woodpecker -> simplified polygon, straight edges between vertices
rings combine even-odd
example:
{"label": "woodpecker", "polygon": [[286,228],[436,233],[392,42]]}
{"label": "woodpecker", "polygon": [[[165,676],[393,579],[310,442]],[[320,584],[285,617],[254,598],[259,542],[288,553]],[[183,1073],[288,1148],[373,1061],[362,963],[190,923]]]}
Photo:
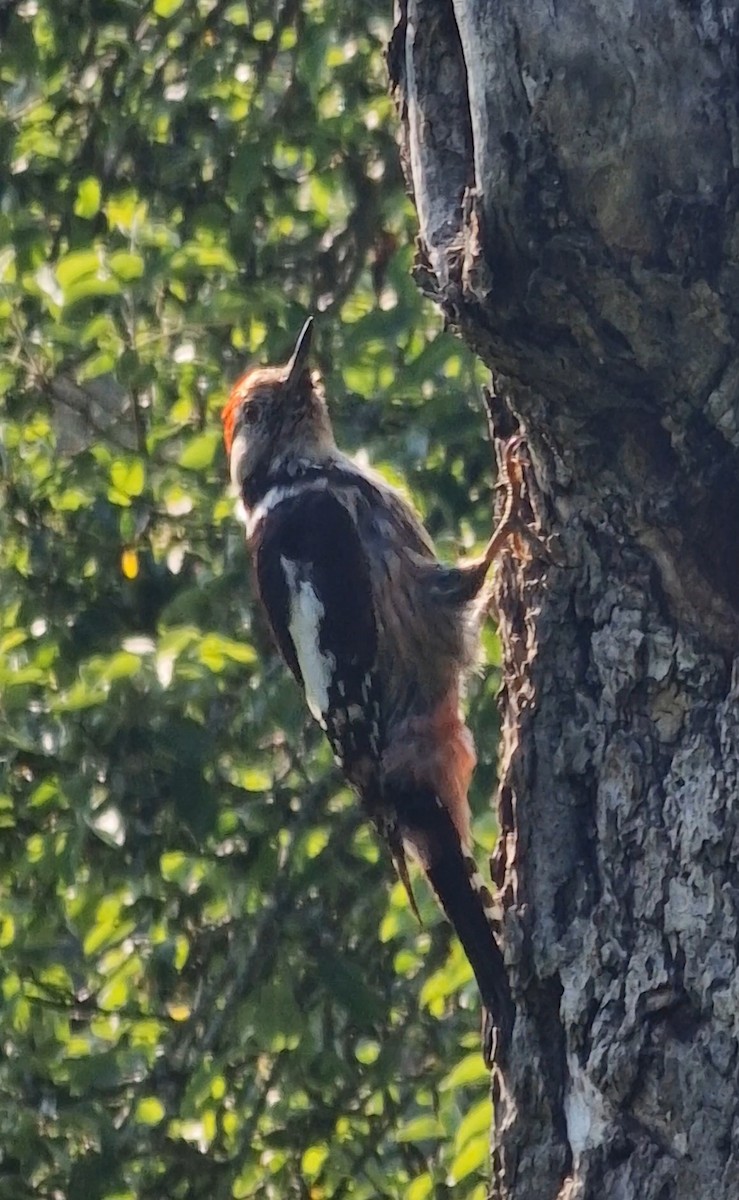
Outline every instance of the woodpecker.
{"label": "woodpecker", "polygon": [[[231,481],[242,502],[258,591],[281,655],[305,693],[308,708],[327,735],[337,762],[388,849],[417,915],[406,864],[407,854],[419,862],[469,959],[484,1005],[483,1050],[490,1065],[494,1045],[507,1046],[515,1016],[502,955],[491,925],[493,902],[473,858],[467,792],[476,760],[473,742],[460,710],[464,679],[477,662],[480,630],[489,600],[485,585],[490,564],[508,537],[522,532],[515,513],[515,489],[509,485],[505,513],[481,558],[451,567],[438,562],[430,538],[408,501],[376,474],[360,466],[337,448],[319,374],[309,367],[312,321],[308,318],[286,365],[249,368],[235,383],[222,414]],[[512,471],[516,465],[515,446],[509,456]]]}

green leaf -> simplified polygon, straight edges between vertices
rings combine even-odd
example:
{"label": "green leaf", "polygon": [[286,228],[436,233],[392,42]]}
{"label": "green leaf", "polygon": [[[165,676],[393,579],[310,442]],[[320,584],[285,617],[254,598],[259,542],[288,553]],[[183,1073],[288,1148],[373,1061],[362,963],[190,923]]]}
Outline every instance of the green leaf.
{"label": "green leaf", "polygon": [[310,1178],[316,1177],[320,1172],[329,1154],[328,1146],[323,1145],[315,1145],[307,1149],[302,1156],[301,1165],[303,1173]]}
{"label": "green leaf", "polygon": [[140,278],[144,273],[144,258],[139,254],[123,251],[118,251],[110,255],[108,261],[110,268],[116,277],[126,282]]}
{"label": "green leaf", "polygon": [[330,837],[328,829],[324,828],[318,828],[310,831],[305,840],[305,850],[306,856],[310,859],[318,857],[324,850],[329,843]]}
{"label": "green leaf", "polygon": [[271,786],[273,781],[270,773],[266,771],[255,768],[248,768],[250,769],[235,773],[235,784],[247,791],[260,792],[267,791]]}
{"label": "green leaf", "polygon": [[216,449],[221,440],[219,432],[209,432],[198,436],[190,440],[180,456],[179,462],[181,467],[186,470],[197,471],[202,471],[212,463]]}
{"label": "green leaf", "polygon": [[471,1138],[483,1133],[489,1135],[493,1115],[491,1099],[486,1096],[468,1111],[456,1130],[454,1143],[455,1149],[458,1153],[462,1151]]}
{"label": "green leaf", "polygon": [[149,1126],[153,1126],[159,1124],[163,1119],[165,1115],[165,1110],[164,1106],[157,1096],[147,1096],[141,1098],[137,1103],[134,1114],[134,1118],[138,1123]]}
{"label": "green leaf", "polygon": [[134,230],[142,226],[147,216],[148,205],[133,188],[127,188],[109,197],[104,208],[110,227],[119,229],[123,234],[132,234]]}
{"label": "green leaf", "polygon": [[489,1154],[489,1135],[482,1135],[468,1141],[464,1149],[453,1160],[450,1174],[452,1183],[457,1184],[474,1172],[486,1168]]}
{"label": "green leaf", "polygon": [[170,18],[175,15],[182,5],[183,0],[154,0],[153,10],[156,15],[161,18],[166,19]]}
{"label": "green leaf", "polygon": [[419,1116],[399,1125],[395,1135],[397,1142],[406,1142],[414,1144],[421,1141],[436,1139],[443,1136],[444,1130],[437,1118],[430,1114],[429,1115]]}
{"label": "green leaf", "polygon": [[108,687],[94,686],[82,680],[79,680],[53,700],[50,706],[52,711],[59,714],[76,712],[104,704],[108,696]]}
{"label": "green leaf", "polygon": [[12,945],[15,938],[16,926],[13,916],[9,914],[0,914],[0,949],[5,949]]}
{"label": "green leaf", "polygon": [[90,219],[98,214],[100,209],[101,197],[101,187],[100,182],[96,177],[88,176],[79,183],[77,191],[77,197],[74,204],[74,213],[84,219]]}
{"label": "green leaf", "polygon": [[253,664],[256,660],[257,656],[253,647],[246,643],[240,642],[212,633],[203,637],[200,643],[198,654],[199,660],[211,670],[217,673],[223,670],[228,660],[248,665]]}
{"label": "green leaf", "polygon": [[480,1053],[476,1051],[462,1059],[443,1079],[440,1086],[443,1091],[451,1091],[467,1086],[475,1086],[489,1079],[489,1072]]}
{"label": "green leaf", "polygon": [[101,268],[101,259],[97,250],[88,250],[69,253],[58,260],[56,267],[56,276],[61,287],[66,294],[74,284],[91,277],[97,277]]}
{"label": "green leaf", "polygon": [[376,1062],[379,1057],[381,1049],[380,1044],[373,1040],[365,1039],[358,1043],[355,1049],[355,1056],[359,1062],[365,1066],[369,1066]]}
{"label": "green leaf", "polygon": [[28,633],[24,630],[15,628],[0,638],[0,654],[4,655],[24,644],[28,638]]}
{"label": "green leaf", "polygon": [[142,460],[137,459],[117,460],[111,464],[110,473],[111,482],[116,491],[129,498],[137,497],[143,492],[145,484],[145,469]]}
{"label": "green leaf", "polygon": [[433,1189],[433,1178],[427,1171],[423,1174],[414,1179],[407,1189],[405,1196],[405,1200],[425,1200],[432,1195]]}
{"label": "green leaf", "polygon": [[90,503],[90,493],[86,492],[79,488],[69,488],[52,498],[53,507],[61,512],[75,512],[84,506]]}

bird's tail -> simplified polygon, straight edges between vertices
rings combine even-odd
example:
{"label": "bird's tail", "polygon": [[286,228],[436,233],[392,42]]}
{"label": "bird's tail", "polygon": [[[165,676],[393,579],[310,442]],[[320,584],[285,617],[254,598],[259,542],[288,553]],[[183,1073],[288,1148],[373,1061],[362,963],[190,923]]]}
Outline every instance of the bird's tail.
{"label": "bird's tail", "polygon": [[[492,898],[478,871],[474,858],[463,842],[448,810],[433,789],[421,784],[387,780],[384,801],[397,816],[397,836],[419,861],[442,908],[457,934],[474,973],[486,1012],[483,1025],[483,1052],[488,1065],[492,1062],[497,1032],[497,1055],[505,1054],[512,1034],[515,1011],[507,979],[503,957],[492,928]],[[391,846],[396,860],[400,848]]]}

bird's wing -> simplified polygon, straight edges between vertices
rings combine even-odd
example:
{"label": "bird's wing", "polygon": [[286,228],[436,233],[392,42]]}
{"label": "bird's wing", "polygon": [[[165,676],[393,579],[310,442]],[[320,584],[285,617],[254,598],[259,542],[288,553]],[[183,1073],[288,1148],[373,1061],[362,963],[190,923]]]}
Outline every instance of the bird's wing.
{"label": "bird's wing", "polygon": [[355,524],[347,506],[330,491],[309,486],[275,506],[265,518],[254,547],[258,588],[280,651],[305,692],[309,708],[326,731],[334,751],[348,777],[359,786],[358,772],[365,768],[365,760],[380,756],[382,741],[381,697],[375,668],[378,638],[369,567]]}

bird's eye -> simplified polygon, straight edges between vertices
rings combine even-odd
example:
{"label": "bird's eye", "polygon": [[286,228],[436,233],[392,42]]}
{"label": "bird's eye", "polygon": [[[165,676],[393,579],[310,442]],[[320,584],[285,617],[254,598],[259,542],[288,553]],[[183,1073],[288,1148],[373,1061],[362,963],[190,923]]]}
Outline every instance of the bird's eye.
{"label": "bird's eye", "polygon": [[245,423],[249,425],[254,425],[259,417],[259,407],[257,403],[252,400],[249,404],[245,405],[243,412],[243,418]]}

